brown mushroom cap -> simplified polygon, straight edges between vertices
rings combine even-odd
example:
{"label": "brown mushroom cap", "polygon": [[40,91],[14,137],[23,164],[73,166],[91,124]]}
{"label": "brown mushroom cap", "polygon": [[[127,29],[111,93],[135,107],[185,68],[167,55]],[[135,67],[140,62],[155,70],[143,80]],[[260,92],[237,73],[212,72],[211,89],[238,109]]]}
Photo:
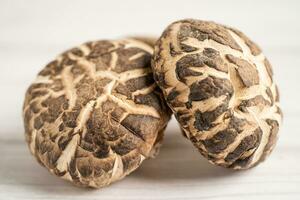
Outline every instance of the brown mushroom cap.
{"label": "brown mushroom cap", "polygon": [[149,45],[154,48],[155,44],[157,40],[157,37],[153,36],[132,36],[134,37],[130,37],[130,38],[138,40],[143,42]]}
{"label": "brown mushroom cap", "polygon": [[107,185],[122,178],[137,168],[145,158],[149,157],[157,150],[156,146],[160,143],[163,136],[163,131],[170,118],[170,113],[168,108],[165,104],[160,90],[154,81],[150,64],[153,48],[140,41],[129,39],[124,40],[90,42],[67,51],[46,66],[39,74],[27,91],[23,111],[24,115],[25,133],[30,150],[37,160],[51,172],[78,185],[99,188]]}
{"label": "brown mushroom cap", "polygon": [[152,63],[155,79],[162,90],[169,106],[172,110],[186,135],[205,157],[215,164],[225,167],[237,169],[245,169],[253,166],[267,156],[272,150],[276,142],[278,130],[282,118],[279,106],[279,97],[277,89],[272,77],[272,68],[266,57],[262,53],[259,47],[239,31],[213,22],[188,19],[175,22],[168,26],[156,43]]}

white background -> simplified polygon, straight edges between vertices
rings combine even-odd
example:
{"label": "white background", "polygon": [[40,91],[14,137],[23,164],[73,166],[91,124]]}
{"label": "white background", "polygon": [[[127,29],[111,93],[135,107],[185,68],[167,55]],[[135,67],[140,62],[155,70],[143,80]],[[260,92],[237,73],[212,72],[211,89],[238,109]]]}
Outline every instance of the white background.
{"label": "white background", "polygon": [[[212,0],[202,1],[198,0],[162,1],[123,0],[65,1],[60,0],[42,1],[35,0],[27,1],[0,0],[0,199],[120,199],[250,199],[300,199],[300,133],[299,129],[300,99],[300,1],[232,0],[220,1]],[[240,29],[260,45],[273,65],[275,75],[281,94],[281,103],[284,114],[284,122],[280,132],[280,139],[275,150],[268,160],[257,167],[248,171],[236,172],[213,166],[203,159],[190,143],[183,138],[174,120],[169,124],[161,153],[156,159],[145,161],[139,169],[123,180],[103,189],[91,190],[78,188],[49,174],[46,170],[39,166],[30,154],[24,141],[21,113],[25,90],[41,68],[61,52],[71,47],[90,40],[115,38],[134,35],[159,35],[168,24],[175,20],[184,18],[194,18],[211,20],[229,25]]]}

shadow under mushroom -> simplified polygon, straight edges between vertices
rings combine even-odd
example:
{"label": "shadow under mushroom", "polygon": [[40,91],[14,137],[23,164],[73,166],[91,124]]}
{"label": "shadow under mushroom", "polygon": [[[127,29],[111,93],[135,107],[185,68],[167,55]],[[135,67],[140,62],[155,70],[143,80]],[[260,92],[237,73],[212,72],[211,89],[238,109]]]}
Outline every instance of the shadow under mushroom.
{"label": "shadow under mushroom", "polygon": [[169,125],[165,133],[165,136],[160,152],[156,158],[147,160],[142,164],[138,170],[131,175],[137,178],[151,179],[160,180],[170,180],[179,179],[183,180],[192,179],[199,179],[199,181],[206,179],[220,178],[226,176],[243,173],[243,171],[235,171],[216,166],[208,162],[198,151],[189,140],[184,137],[183,136],[175,120],[172,120]]}

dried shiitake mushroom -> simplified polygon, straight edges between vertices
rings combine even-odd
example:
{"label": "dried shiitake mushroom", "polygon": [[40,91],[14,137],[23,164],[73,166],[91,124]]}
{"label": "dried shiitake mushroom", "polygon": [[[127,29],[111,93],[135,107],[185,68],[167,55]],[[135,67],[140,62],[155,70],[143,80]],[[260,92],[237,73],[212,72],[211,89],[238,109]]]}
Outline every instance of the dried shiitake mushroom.
{"label": "dried shiitake mushroom", "polygon": [[154,48],[155,44],[157,40],[157,37],[151,36],[135,36],[130,38],[135,39],[143,42],[149,45]]}
{"label": "dried shiitake mushroom", "polygon": [[273,149],[277,139],[277,135],[282,116],[279,106],[279,97],[276,85],[273,80],[273,74],[271,65],[258,46],[254,43],[241,32],[235,29],[211,22],[188,19],[175,22],[168,26],[156,43],[152,63],[155,79],[162,90],[169,106],[172,110],[186,136],[210,162],[227,168],[242,169],[250,168],[264,159]]}
{"label": "dried shiitake mushroom", "polygon": [[136,169],[144,159],[152,156],[157,150],[163,136],[163,132],[171,114],[164,102],[162,94],[153,79],[151,64],[152,47],[138,40],[126,39],[125,40],[89,42],[65,52],[45,67],[39,74],[37,78],[28,89],[23,109],[26,138],[31,152],[41,164],[54,174],[78,185],[99,188],[107,185],[124,177]]}

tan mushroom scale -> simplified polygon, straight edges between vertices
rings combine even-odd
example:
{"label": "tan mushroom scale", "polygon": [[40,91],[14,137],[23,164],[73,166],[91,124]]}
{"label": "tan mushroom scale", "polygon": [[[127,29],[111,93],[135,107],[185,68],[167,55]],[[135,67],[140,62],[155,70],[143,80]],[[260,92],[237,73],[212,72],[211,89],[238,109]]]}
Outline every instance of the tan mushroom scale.
{"label": "tan mushroom scale", "polygon": [[144,43],[136,40],[124,39],[126,40],[89,42],[65,52],[43,69],[27,91],[23,110],[26,138],[31,152],[43,166],[53,173],[78,185],[99,188],[107,185],[122,178],[137,168],[145,158],[151,157],[156,152],[163,135],[163,131],[170,117],[170,113],[164,102],[161,92],[154,81],[150,64],[153,48]]}
{"label": "tan mushroom scale", "polygon": [[211,22],[188,19],[175,22],[168,27],[156,43],[152,64],[155,75],[155,79],[162,90],[169,106],[174,113],[181,126],[185,135],[198,148],[201,153],[213,163],[225,167],[237,169],[245,169],[253,166],[266,157],[273,149],[277,139],[277,135],[282,116],[279,106],[279,97],[277,89],[272,77],[272,69],[270,63],[261,51],[259,47],[238,30]]}

